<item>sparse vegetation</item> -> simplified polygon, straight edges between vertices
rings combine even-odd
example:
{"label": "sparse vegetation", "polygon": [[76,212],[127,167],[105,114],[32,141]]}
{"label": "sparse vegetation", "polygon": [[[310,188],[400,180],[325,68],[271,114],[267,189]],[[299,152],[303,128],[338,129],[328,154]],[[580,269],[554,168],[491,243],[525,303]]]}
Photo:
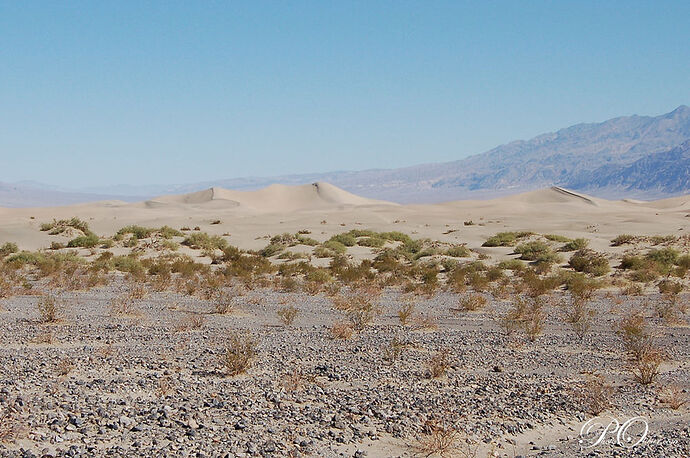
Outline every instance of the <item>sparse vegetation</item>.
{"label": "sparse vegetation", "polygon": [[233,333],[228,338],[223,355],[222,362],[228,376],[236,376],[245,373],[250,367],[257,355],[258,342],[251,336],[237,333]]}

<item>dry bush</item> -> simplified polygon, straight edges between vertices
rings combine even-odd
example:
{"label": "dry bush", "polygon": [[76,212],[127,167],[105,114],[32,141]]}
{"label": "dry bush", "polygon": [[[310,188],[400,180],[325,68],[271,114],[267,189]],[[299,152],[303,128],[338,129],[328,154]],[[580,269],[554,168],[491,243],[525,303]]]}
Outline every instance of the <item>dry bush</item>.
{"label": "dry bush", "polygon": [[299,309],[291,305],[282,308],[277,311],[277,314],[285,326],[291,326],[294,321],[299,313]]}
{"label": "dry bush", "polygon": [[459,309],[463,311],[475,311],[485,307],[487,303],[487,298],[479,294],[473,294],[461,298],[459,302]]}
{"label": "dry bush", "polygon": [[594,416],[598,416],[612,405],[612,400],[614,393],[614,388],[606,379],[602,374],[593,373],[588,375],[584,383],[576,389],[574,396],[580,405],[584,406],[587,413]]}
{"label": "dry bush", "polygon": [[678,295],[664,294],[662,298],[654,304],[656,314],[663,320],[665,324],[671,326],[684,324],[683,314],[685,313],[685,306],[679,300]]}
{"label": "dry bush", "polygon": [[334,298],[334,307],[338,310],[345,312],[353,330],[360,332],[375,319],[379,312],[378,308],[371,300],[372,296],[361,290],[354,294],[346,296],[338,296]]}
{"label": "dry bush", "polygon": [[623,342],[624,348],[628,355],[629,369],[635,380],[641,384],[646,385],[653,383],[657,378],[660,373],[660,366],[666,359],[666,353],[657,346],[655,337],[649,332],[644,316],[639,312],[624,317],[616,324],[616,330]]}
{"label": "dry bush", "polygon": [[333,338],[340,339],[349,339],[353,335],[354,331],[352,327],[349,323],[345,322],[336,322],[330,327],[330,332]]}
{"label": "dry bush", "polygon": [[510,310],[501,318],[502,324],[508,335],[512,334],[515,330],[522,330],[526,337],[533,343],[542,332],[545,319],[545,314],[543,310],[543,302],[540,297],[524,299],[519,297],[514,302]]}
{"label": "dry bush", "polygon": [[40,321],[44,323],[54,323],[59,321],[59,308],[57,300],[54,296],[47,295],[40,298],[37,304],[37,308],[40,317]]}
{"label": "dry bush", "polygon": [[175,391],[175,387],[172,378],[169,376],[162,376],[158,381],[155,395],[159,398],[163,398],[168,396]]}
{"label": "dry bush", "polygon": [[0,443],[13,443],[18,439],[23,436],[26,431],[20,420],[19,411],[14,405],[9,405],[0,411]]}
{"label": "dry bush", "polygon": [[68,358],[62,358],[58,364],[56,371],[59,376],[65,376],[71,372],[75,368],[75,364],[72,359]]}
{"label": "dry bush", "polygon": [[205,323],[205,317],[202,315],[197,313],[187,312],[184,317],[181,318],[175,326],[175,332],[182,332],[201,329]]}
{"label": "dry bush", "polygon": [[686,390],[683,390],[679,385],[675,384],[670,385],[665,387],[660,391],[659,395],[659,399],[661,403],[667,406],[673,410],[678,410],[683,406],[688,403],[688,398]]}
{"label": "dry bush", "polygon": [[222,363],[226,370],[229,376],[235,376],[246,372],[250,367],[257,354],[257,350],[258,342],[250,335],[246,335],[234,333],[229,336],[222,358]]}
{"label": "dry bush", "polygon": [[435,455],[442,457],[448,457],[456,455],[458,451],[458,442],[460,438],[457,430],[448,422],[426,421],[424,429],[424,435],[418,438],[414,447],[416,454],[428,457]]}
{"label": "dry bush", "polygon": [[416,330],[434,330],[438,329],[438,319],[436,316],[429,314],[419,314],[414,318],[413,323],[413,328]]}
{"label": "dry bush", "polygon": [[621,289],[621,293],[625,295],[632,296],[640,296],[644,294],[644,289],[642,285],[638,283],[630,283]]}
{"label": "dry bush", "polygon": [[149,294],[145,286],[141,284],[136,284],[131,286],[129,290],[128,295],[131,299],[136,300],[144,299]]}
{"label": "dry bush", "polygon": [[224,293],[219,293],[213,300],[214,309],[215,313],[223,315],[230,313],[234,310],[233,302],[233,298],[230,294]]}
{"label": "dry bush", "polygon": [[391,364],[400,358],[404,349],[408,346],[408,345],[396,337],[394,337],[388,345],[384,347],[383,352],[382,359],[388,363]]}
{"label": "dry bush", "polygon": [[140,312],[136,306],[135,301],[128,292],[114,298],[110,303],[109,308],[111,315],[136,316],[140,315]]}
{"label": "dry bush", "polygon": [[403,306],[397,311],[397,315],[402,326],[406,326],[408,324],[411,317],[414,312],[415,306],[414,302],[407,300]]}
{"label": "dry bush", "polygon": [[42,333],[37,335],[32,339],[31,338],[31,343],[38,344],[52,344],[54,341],[54,337],[53,333],[49,331],[49,332]]}
{"label": "dry bush", "polygon": [[566,322],[570,324],[573,330],[580,340],[583,340],[587,334],[591,329],[596,313],[594,310],[587,306],[586,302],[578,300],[573,300],[570,306],[570,309],[566,316]]}
{"label": "dry bush", "polygon": [[631,371],[635,380],[642,385],[648,385],[654,382],[658,377],[660,373],[660,366],[666,359],[665,353],[657,348],[654,347],[650,348],[640,357],[631,361]]}
{"label": "dry bush", "polygon": [[294,369],[283,376],[280,381],[280,385],[286,392],[291,393],[302,391],[307,385],[315,382],[315,376],[305,374],[301,369]]}
{"label": "dry bush", "polygon": [[443,348],[432,355],[432,356],[427,363],[427,374],[429,378],[436,378],[440,377],[445,374],[445,373],[450,366],[450,352],[447,348]]}

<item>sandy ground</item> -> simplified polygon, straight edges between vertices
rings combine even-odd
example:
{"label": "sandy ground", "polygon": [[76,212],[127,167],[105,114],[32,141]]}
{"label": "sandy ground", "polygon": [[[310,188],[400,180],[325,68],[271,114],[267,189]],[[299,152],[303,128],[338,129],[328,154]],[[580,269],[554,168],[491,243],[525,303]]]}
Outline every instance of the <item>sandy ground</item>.
{"label": "sandy ground", "polygon": [[[107,284],[80,292],[50,286],[47,279],[28,274],[25,283],[0,302],[0,436],[11,420],[16,428],[17,441],[0,440],[0,456],[424,456],[417,447],[442,427],[453,431],[454,444],[444,456],[689,456],[690,436],[688,405],[673,410],[664,401],[664,390],[676,384],[686,397],[690,378],[690,334],[686,316],[671,326],[655,314],[655,305],[663,300],[651,283],[644,296],[623,295],[614,286],[597,292],[590,302],[596,320],[588,335],[581,341],[565,321],[567,294],[560,290],[545,296],[545,328],[534,342],[505,331],[500,323],[515,299],[481,291],[488,304],[476,312],[458,312],[458,302],[469,294],[440,289],[428,296],[404,296],[399,286],[386,287],[376,301],[379,312],[369,326],[345,340],[334,338],[330,328],[344,317],[325,290],[314,294],[259,287],[248,291],[238,283],[223,284],[223,292],[234,299],[231,313],[215,314],[213,300],[169,289],[157,292],[147,283],[129,313],[114,313],[112,304],[119,297],[141,286],[112,271]],[[492,200],[405,206],[360,198],[324,183],[294,187],[274,186],[257,192],[236,192],[216,188],[182,196],[166,196],[140,203],[105,202],[56,208],[0,209],[0,244],[14,241],[22,250],[42,250],[57,241],[65,243],[76,234],[51,235],[38,229],[42,223],[79,216],[101,237],[110,237],[125,225],[185,227],[221,236],[240,249],[262,249],[273,235],[307,230],[319,242],[352,229],[405,232],[413,237],[465,245],[474,251],[469,259],[485,258],[486,263],[515,257],[512,247],[481,247],[488,237],[503,231],[528,231],[589,239],[591,248],[614,259],[641,246],[611,247],[611,240],[619,234],[677,236],[675,247],[687,254],[690,196],[651,202],[601,200],[554,188]],[[630,450],[615,444],[615,434],[608,434],[604,443],[583,451],[580,433],[585,420],[593,417],[581,395],[591,372],[603,373],[612,387],[611,404],[602,414],[622,421],[642,415],[650,427],[644,443]],[[615,323],[634,310],[643,310],[651,329],[668,356],[655,383],[646,387],[632,381]],[[251,335],[258,342],[257,355],[246,375],[228,376],[219,361],[233,330]],[[42,294],[53,294],[59,302],[60,320],[53,324],[40,323],[37,306]],[[429,361],[443,351],[449,362],[447,371],[438,378],[429,377]],[[416,301],[413,325],[401,325],[396,313],[407,299]],[[293,326],[282,325],[276,312],[290,304],[300,311]],[[374,250],[354,245],[347,253],[354,260],[373,257]],[[199,251],[181,247],[180,251],[208,264]],[[403,343],[398,355],[390,358],[393,342]],[[99,250],[76,250],[91,260]],[[199,317],[199,327],[189,328],[190,317]],[[290,250],[311,252],[312,247],[298,246]],[[316,265],[328,265],[328,259],[312,259]],[[119,245],[112,249],[117,255],[127,251]],[[687,304],[686,292],[678,300]]]}

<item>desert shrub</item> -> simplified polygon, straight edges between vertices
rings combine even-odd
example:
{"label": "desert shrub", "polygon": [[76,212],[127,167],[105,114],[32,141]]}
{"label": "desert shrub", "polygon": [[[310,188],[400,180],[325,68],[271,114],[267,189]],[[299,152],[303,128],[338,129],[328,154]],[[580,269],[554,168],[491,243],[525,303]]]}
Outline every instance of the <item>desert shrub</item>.
{"label": "desert shrub", "polygon": [[594,279],[588,277],[580,273],[568,273],[571,275],[566,275],[562,280],[574,301],[585,301],[592,298],[596,290],[602,287],[603,283]]}
{"label": "desert shrub", "polygon": [[677,241],[677,237],[673,235],[666,235],[664,236],[660,235],[656,235],[654,236],[648,237],[649,242],[655,245],[670,243]]}
{"label": "desert shrub", "polygon": [[222,250],[228,247],[228,244],[226,240],[220,236],[214,235],[212,236],[206,233],[200,232],[188,235],[184,240],[182,244],[193,249],[217,250],[216,249]]}
{"label": "desert shrub", "polygon": [[175,331],[179,332],[183,332],[201,329],[205,323],[205,316],[197,313],[187,312],[177,323],[175,327]]}
{"label": "desert shrub", "polygon": [[80,236],[70,240],[67,245],[67,247],[78,247],[91,248],[95,247],[99,245],[100,241],[99,237],[96,234],[90,233],[87,235]]}
{"label": "desert shrub", "polygon": [[70,227],[80,231],[85,234],[91,233],[87,222],[75,217],[70,219],[56,220],[55,219],[49,223],[44,223],[40,225],[40,230],[49,232],[49,235],[55,235],[60,234],[66,231]]}
{"label": "desert shrub", "polygon": [[9,242],[7,242],[0,246],[0,259],[5,257],[11,254],[17,253],[18,251],[18,247],[15,243]]}
{"label": "desert shrub", "polygon": [[321,245],[323,246],[322,247],[336,254],[345,254],[347,250],[347,246],[340,242],[336,240],[330,240]]}
{"label": "desert shrub", "polygon": [[113,268],[122,272],[129,273],[138,276],[145,274],[146,269],[138,258],[130,255],[131,256],[114,256],[111,258],[109,263]]}
{"label": "desert shrub", "polygon": [[393,231],[389,232],[384,232],[379,234],[379,236],[387,240],[392,241],[402,242],[404,244],[412,242],[411,237],[401,232],[397,231]]}
{"label": "desert shrub", "polygon": [[651,264],[642,257],[636,256],[627,255],[622,258],[621,263],[619,267],[626,270],[638,270],[649,266]]}
{"label": "desert shrub", "polygon": [[397,311],[397,315],[402,326],[406,326],[409,322],[411,317],[414,312],[415,306],[413,302],[408,301]]}
{"label": "desert shrub", "polygon": [[163,226],[157,231],[162,238],[166,239],[170,239],[173,237],[181,237],[185,235],[182,232],[175,229],[171,227],[166,225],[167,226]]}
{"label": "desert shrub", "polygon": [[370,324],[379,313],[379,309],[373,302],[370,295],[365,292],[359,292],[346,296],[339,296],[334,299],[334,305],[336,309],[344,311],[353,330],[360,331]]}
{"label": "desert shrub", "polygon": [[257,355],[258,342],[251,335],[242,335],[238,333],[233,333],[228,338],[222,358],[222,362],[229,376],[235,376],[244,373],[250,368],[253,361]]}
{"label": "desert shrub", "polygon": [[620,246],[622,245],[634,243],[637,239],[638,238],[634,236],[629,234],[621,234],[613,239],[611,242],[612,247],[613,246]]}
{"label": "desert shrub", "polygon": [[470,253],[469,249],[465,246],[461,245],[457,245],[452,247],[448,248],[444,254],[447,256],[454,257],[458,257],[460,258],[465,257],[469,257]]}
{"label": "desert shrub", "polygon": [[577,300],[573,300],[569,311],[566,317],[566,321],[570,324],[575,333],[580,340],[584,340],[584,339],[591,329],[595,316],[595,312],[592,308],[588,307],[586,301]]}
{"label": "desert shrub", "polygon": [[540,277],[538,273],[531,269],[527,269],[521,273],[521,288],[531,297],[539,297],[553,290],[561,284],[559,278],[553,277]]}
{"label": "desert shrub", "polygon": [[528,232],[500,232],[486,240],[481,246],[487,247],[510,246],[514,246],[518,240],[524,238],[528,237],[534,233]]}
{"label": "desert shrub", "polygon": [[141,239],[148,238],[156,231],[154,228],[149,228],[136,225],[132,225],[121,228],[117,231],[116,235],[123,236],[127,234],[131,234],[137,238],[137,239]]}
{"label": "desert shrub", "polygon": [[445,373],[450,366],[450,352],[447,348],[443,348],[432,355],[432,357],[427,361],[428,378],[436,378],[440,377],[445,374]]}
{"label": "desert shrub", "polygon": [[259,254],[264,257],[268,258],[280,253],[285,249],[285,246],[282,244],[271,243],[259,251]]}
{"label": "desert shrub", "polygon": [[318,246],[319,242],[316,240],[312,238],[304,236],[305,235],[298,234],[296,237],[297,243],[302,245],[311,246]]}
{"label": "desert shrub", "polygon": [[576,271],[590,274],[596,276],[602,276],[609,272],[610,268],[608,260],[605,255],[588,249],[582,249],[573,254],[568,264]]}
{"label": "desert shrub", "polygon": [[478,292],[485,291],[489,288],[490,281],[486,274],[482,271],[470,271],[466,276],[466,282],[473,290]]}
{"label": "desert shrub", "polygon": [[545,314],[543,310],[543,301],[539,298],[533,298],[525,299],[518,297],[513,303],[512,307],[509,310],[501,319],[504,328],[508,336],[517,330],[521,330],[530,341],[534,342],[543,329],[545,318]]}
{"label": "desert shrub", "polygon": [[300,310],[291,305],[278,309],[277,314],[285,326],[291,326],[297,316]]}
{"label": "desert shrub", "polygon": [[659,282],[658,287],[660,293],[668,295],[677,295],[683,291],[683,284],[680,282],[666,279]]}
{"label": "desert shrub", "polygon": [[519,245],[514,249],[515,253],[520,254],[520,259],[524,260],[533,261],[542,258],[552,252],[550,246],[545,243],[541,241],[530,241]]}
{"label": "desert shrub", "polygon": [[688,398],[686,393],[679,385],[675,384],[670,384],[662,389],[659,395],[659,399],[661,403],[667,406],[674,411],[679,409],[688,402]]}
{"label": "desert shrub", "polygon": [[348,233],[341,233],[343,234],[338,234],[331,237],[324,245],[330,242],[333,242],[341,244],[346,247],[351,247],[357,244],[357,240],[352,234]]}
{"label": "desert shrub", "polygon": [[564,236],[553,234],[546,234],[542,236],[550,241],[557,242],[565,243],[570,242],[573,240],[569,238]]}
{"label": "desert shrub", "polygon": [[376,248],[384,247],[386,240],[382,238],[377,236],[372,237],[365,237],[358,240],[357,243],[360,246]]}
{"label": "desert shrub", "polygon": [[349,323],[345,322],[336,322],[330,327],[330,332],[333,338],[340,339],[349,339],[353,335],[354,331]]}
{"label": "desert shrub", "polygon": [[579,238],[566,242],[559,250],[565,252],[577,251],[586,249],[589,244],[589,240],[582,238]]}
{"label": "desert shrub", "polygon": [[460,436],[456,428],[448,421],[427,421],[425,424],[424,434],[418,438],[413,447],[416,456],[430,457],[433,456],[448,457],[452,456],[477,457],[477,449],[474,450],[468,447],[464,448],[460,448]]}
{"label": "desert shrub", "polygon": [[459,309],[463,311],[475,311],[485,307],[487,303],[487,298],[479,294],[473,294],[461,298],[459,302]]}
{"label": "desert shrub", "polygon": [[682,255],[677,258],[676,263],[680,268],[689,269],[690,269],[690,255],[688,254],[684,254],[686,255]]}
{"label": "desert shrub", "polygon": [[520,271],[524,270],[526,266],[523,262],[518,259],[511,259],[502,261],[497,265],[500,269],[516,271]]}
{"label": "desert shrub", "polygon": [[583,406],[587,413],[593,416],[597,416],[612,406],[612,399],[614,392],[614,388],[606,379],[603,375],[595,373],[587,375],[585,382],[575,391],[575,397],[579,404]]}
{"label": "desert shrub", "polygon": [[59,309],[56,297],[50,296],[44,296],[39,299],[37,305],[37,309],[39,313],[40,321],[44,323],[56,323],[59,319]]}
{"label": "desert shrub", "polygon": [[224,293],[220,293],[214,297],[213,302],[215,313],[220,314],[226,314],[231,313],[234,309],[233,302],[233,298],[230,294]]}
{"label": "desert shrub", "polygon": [[667,267],[672,265],[676,263],[679,257],[678,251],[670,247],[667,247],[659,249],[654,249],[648,252],[645,256],[646,259],[650,260]]}
{"label": "desert shrub", "polygon": [[655,338],[649,331],[644,316],[638,312],[623,317],[616,325],[616,330],[622,340],[624,348],[628,356],[629,364],[629,368],[633,378],[641,384],[646,385],[653,383],[659,375],[659,369],[661,364],[666,358],[665,353],[657,346]]}

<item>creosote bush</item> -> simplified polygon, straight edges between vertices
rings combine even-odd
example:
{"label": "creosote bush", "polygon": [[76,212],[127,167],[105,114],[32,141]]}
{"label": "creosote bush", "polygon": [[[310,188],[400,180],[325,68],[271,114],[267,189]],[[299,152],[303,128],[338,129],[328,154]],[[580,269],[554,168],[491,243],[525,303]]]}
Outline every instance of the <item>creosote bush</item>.
{"label": "creosote bush", "polygon": [[291,326],[294,321],[299,313],[299,309],[291,305],[281,308],[277,312],[277,314],[285,326]]}
{"label": "creosote bush", "polygon": [[47,295],[40,298],[37,304],[37,308],[40,317],[40,321],[44,323],[56,323],[59,319],[59,310],[57,300],[54,296]]}
{"label": "creosote bush", "polygon": [[233,333],[228,338],[222,358],[222,363],[226,370],[227,375],[232,376],[236,376],[246,372],[250,368],[253,361],[257,355],[258,342],[252,336],[238,333]]}

